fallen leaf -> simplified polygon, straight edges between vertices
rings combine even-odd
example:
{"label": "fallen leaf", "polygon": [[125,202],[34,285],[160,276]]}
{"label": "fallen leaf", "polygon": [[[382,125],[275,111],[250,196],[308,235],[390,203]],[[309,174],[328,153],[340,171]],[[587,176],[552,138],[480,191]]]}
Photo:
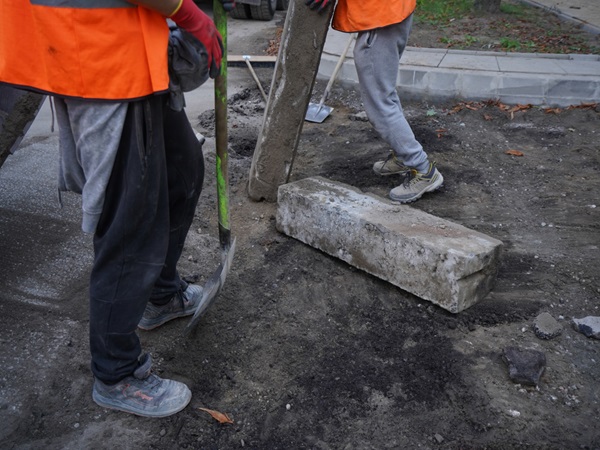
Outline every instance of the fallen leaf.
{"label": "fallen leaf", "polygon": [[505,153],[509,155],[518,156],[524,156],[524,153],[518,150],[512,149],[510,149],[505,152]]}
{"label": "fallen leaf", "polygon": [[490,115],[486,113],[485,112],[483,116],[486,121],[490,121],[493,120],[493,117]]}
{"label": "fallen leaf", "polygon": [[547,108],[543,111],[547,114],[559,114],[561,113],[561,109],[559,108]]}
{"label": "fallen leaf", "polygon": [[233,424],[233,420],[226,414],[222,413],[218,411],[200,407],[197,409],[199,409],[206,412],[212,416],[217,421],[222,424]]}
{"label": "fallen leaf", "polygon": [[448,113],[450,114],[454,114],[464,109],[464,104],[460,103],[452,108],[452,110]]}
{"label": "fallen leaf", "polygon": [[578,105],[572,105],[567,107],[567,110],[576,109],[594,109],[598,107],[598,103],[582,103]]}
{"label": "fallen leaf", "polygon": [[517,105],[513,107],[509,110],[511,113],[525,110],[533,108],[531,104],[517,104]]}

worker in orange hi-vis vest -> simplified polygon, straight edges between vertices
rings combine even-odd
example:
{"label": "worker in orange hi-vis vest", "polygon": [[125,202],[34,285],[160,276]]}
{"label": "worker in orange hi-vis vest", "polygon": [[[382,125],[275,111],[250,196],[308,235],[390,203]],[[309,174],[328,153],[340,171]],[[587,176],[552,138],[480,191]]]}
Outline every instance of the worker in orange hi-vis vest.
{"label": "worker in orange hi-vis vest", "polygon": [[[376,162],[372,169],[381,176],[396,175],[404,176],[403,182],[389,192],[390,199],[402,203],[417,201],[424,193],[435,191],[443,185],[443,178],[433,162],[429,160],[422,146],[416,139],[413,132],[404,115],[396,87],[400,59],[406,46],[410,32],[416,0],[337,0],[331,26],[340,32],[357,33],[357,38],[354,49],[354,59],[362,98],[367,115],[374,128],[391,147],[390,155],[386,160]],[[323,11],[333,1],[327,0],[306,0],[306,4],[312,9]]]}
{"label": "worker in orange hi-vis vest", "polygon": [[[202,287],[183,282],[176,269],[202,188],[204,173],[202,144],[196,136],[182,107],[172,108],[168,56],[170,30],[167,18],[191,35],[204,51],[207,76],[216,77],[220,70],[223,48],[222,40],[212,20],[190,0],[13,0],[1,3],[0,12],[0,83],[22,89],[48,94],[53,98],[59,127],[59,191],[75,191],[82,195],[82,229],[93,235],[94,259],[90,279],[90,335],[91,367],[94,377],[92,398],[98,405],[148,417],[164,417],[182,410],[191,400],[191,391],[185,384],[151,374],[151,357],[142,351],[136,328],[152,329],[174,318],[192,314],[202,295]],[[233,0],[222,0],[225,9],[233,7]]]}

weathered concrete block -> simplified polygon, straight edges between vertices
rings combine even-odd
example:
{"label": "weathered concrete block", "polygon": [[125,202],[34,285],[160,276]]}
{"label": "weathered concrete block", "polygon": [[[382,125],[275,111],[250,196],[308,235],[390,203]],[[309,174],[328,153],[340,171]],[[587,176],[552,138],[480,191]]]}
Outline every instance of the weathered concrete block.
{"label": "weathered concrete block", "polygon": [[454,313],[459,312],[481,300],[491,289],[495,280],[502,245],[500,241],[452,222],[442,219],[405,205],[400,205],[374,195],[366,194],[354,188],[319,177],[313,177],[280,186],[278,190],[278,203],[276,225],[279,231],[310,245]]}

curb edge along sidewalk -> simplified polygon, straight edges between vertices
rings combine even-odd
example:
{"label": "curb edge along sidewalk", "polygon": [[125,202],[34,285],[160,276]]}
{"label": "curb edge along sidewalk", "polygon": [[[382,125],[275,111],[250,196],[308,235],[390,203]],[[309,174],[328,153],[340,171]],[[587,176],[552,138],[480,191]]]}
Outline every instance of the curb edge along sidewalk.
{"label": "curb edge along sidewalk", "polygon": [[[600,102],[600,55],[511,53],[407,47],[401,59],[397,86],[402,92],[402,98],[416,98],[424,100],[442,100],[447,99],[480,100],[494,99],[509,104],[529,104],[545,106],[566,106]],[[330,77],[348,38],[348,34],[329,29],[317,77],[325,79]],[[338,76],[339,83],[354,84],[358,82],[351,48]]]}

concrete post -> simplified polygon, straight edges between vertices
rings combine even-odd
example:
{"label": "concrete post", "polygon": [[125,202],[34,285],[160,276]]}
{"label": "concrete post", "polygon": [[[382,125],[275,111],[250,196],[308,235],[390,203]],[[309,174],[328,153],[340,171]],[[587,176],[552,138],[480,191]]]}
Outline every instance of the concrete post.
{"label": "concrete post", "polygon": [[453,313],[458,313],[483,299],[493,287],[499,266],[502,242],[456,223],[431,215],[406,205],[401,205],[371,194],[364,193],[353,187],[319,177],[311,177],[280,186],[276,224],[277,230],[301,241],[435,304]]}
{"label": "concrete post", "polygon": [[256,201],[264,200],[272,202],[276,202],[278,187],[288,181],[292,167],[321,56],[333,11],[332,6],[320,14],[309,9],[303,0],[292,0],[289,5],[282,35],[279,53],[275,68],[268,100],[262,125],[254,153],[249,175],[248,194],[250,198]]}
{"label": "concrete post", "polygon": [[15,152],[41,107],[45,97],[44,95],[17,89],[7,85],[0,85],[0,167],[10,154]]}

